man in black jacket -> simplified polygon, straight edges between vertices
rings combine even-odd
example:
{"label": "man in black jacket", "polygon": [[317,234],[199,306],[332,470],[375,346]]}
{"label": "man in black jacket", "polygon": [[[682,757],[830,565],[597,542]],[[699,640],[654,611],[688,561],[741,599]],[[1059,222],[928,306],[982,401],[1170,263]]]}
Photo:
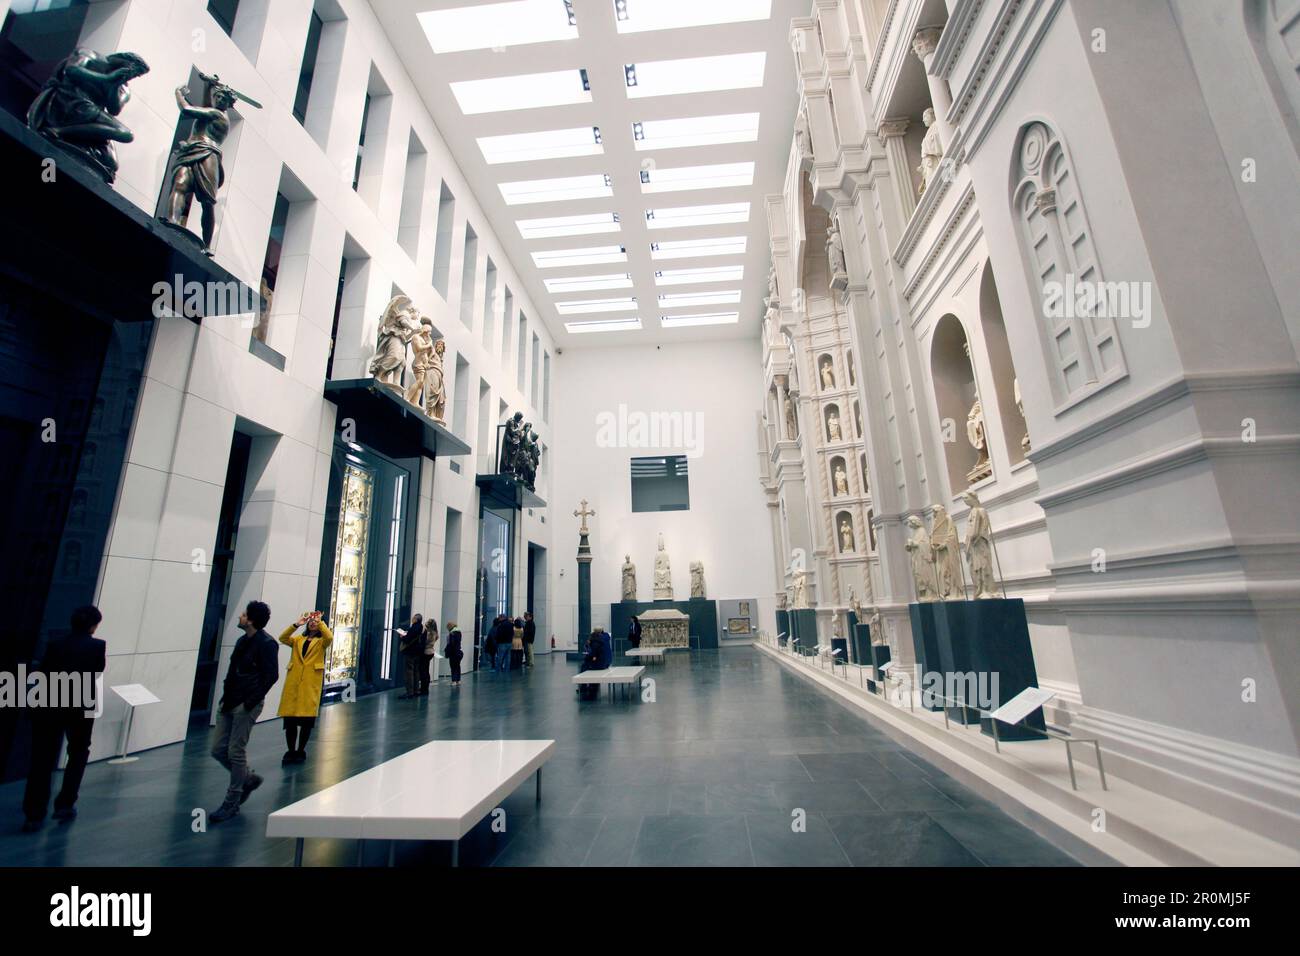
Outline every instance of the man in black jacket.
{"label": "man in black jacket", "polygon": [[96,607],[86,606],[74,611],[71,618],[71,634],[50,641],[37,668],[45,675],[50,694],[80,688],[80,697],[89,694],[91,699],[49,700],[49,707],[35,712],[33,719],[33,740],[30,767],[23,805],[25,819],[23,832],[34,832],[42,826],[48,809],[52,775],[57,763],[61,743],[66,735],[68,758],[61,789],[54,802],[54,818],[63,822],[76,817],[75,804],[88,759],[95,716],[91,712],[96,710],[97,680],[106,668],[106,641],[92,637],[103,617]]}
{"label": "man in black jacket", "polygon": [[534,664],[534,658],[533,645],[535,640],[536,630],[536,626],[532,612],[525,612],[523,630],[523,637],[525,656],[525,666],[531,668]]}
{"label": "man in black jacket", "polygon": [[219,823],[238,815],[240,807],[264,780],[248,767],[246,752],[249,737],[263,706],[265,696],[278,680],[278,643],[264,630],[270,619],[270,609],[264,602],[251,601],[238,621],[244,633],[233,649],[223,688],[212,756],[230,771],[230,781],[224,803],[208,817],[210,822]]}

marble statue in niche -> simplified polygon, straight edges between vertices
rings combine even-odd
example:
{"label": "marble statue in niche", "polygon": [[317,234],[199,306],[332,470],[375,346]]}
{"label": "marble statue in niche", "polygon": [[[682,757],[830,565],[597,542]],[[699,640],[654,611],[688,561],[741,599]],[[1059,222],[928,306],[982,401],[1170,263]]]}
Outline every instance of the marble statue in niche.
{"label": "marble statue in niche", "polygon": [[842,440],[842,434],[838,416],[835,412],[831,412],[827,418],[827,422],[828,440],[834,442]]}
{"label": "marble statue in niche", "polygon": [[630,555],[625,555],[625,561],[622,567],[622,601],[636,601],[636,572],[635,565],[631,562]]}
{"label": "marble statue in niche", "polygon": [[847,480],[847,473],[842,463],[837,463],[834,472],[834,482],[836,495],[847,495],[849,492]]}
{"label": "marble statue in niche", "polygon": [[787,437],[791,440],[797,440],[799,436],[799,431],[797,414],[797,410],[792,395],[787,392],[784,399],[784,407],[787,429]]}
{"label": "marble statue in niche", "polygon": [[942,504],[936,504],[933,508],[934,513],[931,532],[931,545],[933,553],[939,597],[943,600],[956,599],[964,599],[965,592],[960,560],[960,544],[955,525]]}
{"label": "marble statue in niche", "polygon": [[968,440],[977,452],[977,460],[975,464],[966,476],[969,482],[973,484],[991,475],[991,464],[988,454],[986,434],[981,402],[977,399],[968,413],[968,418],[966,427]]}
{"label": "marble statue in niche", "polygon": [[853,530],[850,521],[846,518],[841,520],[839,527],[840,543],[840,550],[843,552],[851,552],[855,551]]}
{"label": "marble statue in niche", "polygon": [[130,52],[117,52],[104,55],[87,48],[78,48],[60,62],[28,108],[26,119],[29,128],[73,153],[92,167],[109,185],[114,182],[119,167],[113,143],[131,143],[135,135],[117,117],[129,99],[128,82],[150,71],[142,57]]}
{"label": "marble statue in niche", "polygon": [[793,577],[793,597],[792,606],[796,609],[804,609],[809,607],[807,598],[806,581],[806,572],[801,569],[795,571]]}
{"label": "marble statue in niche", "polygon": [[962,500],[970,507],[967,523],[967,533],[964,547],[970,567],[974,596],[978,600],[998,597],[993,564],[993,548],[990,519],[975,493],[968,491],[961,495]]}
{"label": "marble statue in niche", "polygon": [[846,276],[847,272],[844,249],[835,217],[831,216],[827,234],[826,247],[828,262],[828,268],[832,278]]}
{"label": "marble statue in niche", "polygon": [[917,168],[922,177],[917,196],[923,195],[938,172],[944,154],[935,113],[933,108],[927,108],[923,114],[923,122],[927,129],[921,145],[921,163]]}
{"label": "marble statue in niche", "polygon": [[808,119],[805,110],[800,109],[796,116],[794,127],[794,137],[798,155],[801,165],[805,160],[811,161],[813,157]]}
{"label": "marble statue in niche", "polygon": [[1027,420],[1025,416],[1024,407],[1019,384],[1017,377],[1013,381],[1013,390],[1014,400],[1018,411],[1026,427],[1026,431],[1020,442],[1023,453],[1028,453],[1031,449],[1030,439],[1027,433]]}
{"label": "marble statue in niche", "polygon": [[673,600],[673,593],[669,558],[665,550],[662,532],[658,537],[657,551],[655,559],[653,587],[654,600]]}
{"label": "marble statue in niche", "polygon": [[368,367],[369,372],[377,382],[401,392],[403,371],[405,366],[408,345],[420,326],[420,317],[408,296],[398,294],[391,299],[381,318],[377,338],[376,352]]}
{"label": "marble statue in niche", "polygon": [[832,360],[828,357],[822,360],[820,364],[820,373],[823,389],[835,389],[835,380]]}
{"label": "marble statue in niche", "polygon": [[424,410],[426,406],[428,372],[432,364],[434,352],[433,327],[430,318],[421,315],[418,326],[411,336],[410,343],[412,358],[410,367],[412,373],[411,382],[404,395],[406,401]]}
{"label": "marble statue in niche", "polygon": [[916,589],[918,602],[936,601],[934,564],[930,538],[923,522],[918,515],[909,515],[906,522],[911,531],[905,547],[909,553],[912,573]]}
{"label": "marble statue in niche", "polygon": [[704,570],[702,562],[698,561],[693,561],[689,565],[690,574],[691,588],[690,595],[692,599],[701,599],[705,598],[705,593]]}

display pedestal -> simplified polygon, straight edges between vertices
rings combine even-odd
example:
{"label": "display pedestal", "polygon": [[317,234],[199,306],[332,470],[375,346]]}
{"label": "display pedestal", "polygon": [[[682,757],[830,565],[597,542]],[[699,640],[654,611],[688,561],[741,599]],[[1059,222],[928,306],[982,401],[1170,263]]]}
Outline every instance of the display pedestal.
{"label": "display pedestal", "polygon": [[[968,698],[977,693],[984,710],[994,710],[1028,687],[1038,686],[1023,601],[1017,598],[923,603],[909,605],[916,653],[922,672],[922,705],[937,712],[945,705],[923,691],[927,688],[939,689],[936,682],[941,676],[947,689],[952,674],[951,685]],[[1015,726],[999,722],[998,735],[1003,740],[1042,739],[1046,727],[1041,707]],[[947,706],[949,717],[962,723],[980,722],[982,732],[992,737],[992,727],[989,718],[980,718],[974,707]]]}
{"label": "display pedestal", "polygon": [[797,650],[805,654],[815,650],[818,645],[818,635],[815,610],[810,608],[801,608],[790,610],[791,624],[791,638],[798,640]]}
{"label": "display pedestal", "polygon": [[853,662],[860,665],[872,665],[871,648],[871,640],[870,625],[866,623],[857,623],[851,632],[853,640]]}
{"label": "display pedestal", "polygon": [[[831,642],[832,655],[835,660],[847,663],[849,659],[848,650],[848,641],[846,638],[832,637]],[[838,650],[840,653],[836,658],[834,652]]]}
{"label": "display pedestal", "polygon": [[775,611],[778,644],[783,647],[788,643],[790,636],[790,619],[788,610],[782,608]]}
{"label": "display pedestal", "polygon": [[623,601],[610,605],[610,632],[615,642],[615,652],[619,651],[621,645],[625,645],[631,617],[652,610],[675,609],[689,616],[690,647],[694,648],[715,649],[719,646],[718,637],[718,618],[716,602],[710,599],[693,599],[686,601],[667,601],[645,602]]}
{"label": "display pedestal", "polygon": [[[889,645],[885,643],[870,644],[870,651],[871,655],[870,662],[873,668],[873,672],[878,678],[882,673],[882,668],[891,661],[892,657]],[[877,691],[876,680],[869,681],[872,691]],[[879,683],[884,683],[882,678]]]}

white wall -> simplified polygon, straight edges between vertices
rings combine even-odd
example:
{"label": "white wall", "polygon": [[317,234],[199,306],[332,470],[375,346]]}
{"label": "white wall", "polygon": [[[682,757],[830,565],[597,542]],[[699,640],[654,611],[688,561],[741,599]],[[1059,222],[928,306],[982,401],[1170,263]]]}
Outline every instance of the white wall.
{"label": "white wall", "polygon": [[[689,597],[689,563],[698,559],[704,563],[707,596],[712,599],[758,599],[760,627],[773,628],[771,539],[765,500],[754,471],[758,447],[755,415],[762,405],[763,387],[758,340],[750,342],[713,342],[663,346],[652,350],[642,347],[571,349],[556,358],[554,477],[550,513],[554,522],[555,546],[550,563],[555,604],[552,615],[558,645],[572,639],[576,624],[578,519],[571,514],[584,497],[598,514],[591,520],[593,623],[609,625],[609,605],[621,599],[621,566],[628,553],[637,567],[638,598],[650,601],[657,534],[662,531],[671,561],[675,600]],[[690,511],[632,514],[629,458],[691,449],[601,447],[597,418],[603,413],[618,415],[620,402],[631,413],[687,412],[697,424],[693,434],[682,433],[700,452],[689,460]]]}

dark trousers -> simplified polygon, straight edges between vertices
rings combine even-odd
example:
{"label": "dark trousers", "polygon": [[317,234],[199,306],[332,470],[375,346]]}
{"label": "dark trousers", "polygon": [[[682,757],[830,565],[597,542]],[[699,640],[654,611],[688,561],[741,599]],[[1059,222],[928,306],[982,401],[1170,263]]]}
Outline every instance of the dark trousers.
{"label": "dark trousers", "polygon": [[418,691],[421,695],[427,693],[431,682],[431,667],[432,657],[427,654],[422,654],[419,663],[418,686]]}
{"label": "dark trousers", "polygon": [[38,821],[44,819],[48,810],[52,775],[57,765],[60,748],[66,734],[68,759],[60,791],[54,802],[56,811],[70,809],[75,805],[88,759],[94,720],[77,711],[69,713],[57,712],[39,715],[33,722],[33,742],[30,769],[24,799],[24,812],[27,819]]}
{"label": "dark trousers", "polygon": [[459,683],[461,676],[461,661],[464,653],[462,652],[449,656],[448,659],[450,664],[452,683]]}
{"label": "dark trousers", "polygon": [[420,661],[423,657],[422,653],[418,658],[413,655],[405,655],[405,684],[406,694],[412,696],[416,695],[419,690],[419,675]]}
{"label": "dark trousers", "polygon": [[284,725],[287,747],[289,751],[300,752],[305,752],[306,746],[316,722],[316,717],[285,717]]}

